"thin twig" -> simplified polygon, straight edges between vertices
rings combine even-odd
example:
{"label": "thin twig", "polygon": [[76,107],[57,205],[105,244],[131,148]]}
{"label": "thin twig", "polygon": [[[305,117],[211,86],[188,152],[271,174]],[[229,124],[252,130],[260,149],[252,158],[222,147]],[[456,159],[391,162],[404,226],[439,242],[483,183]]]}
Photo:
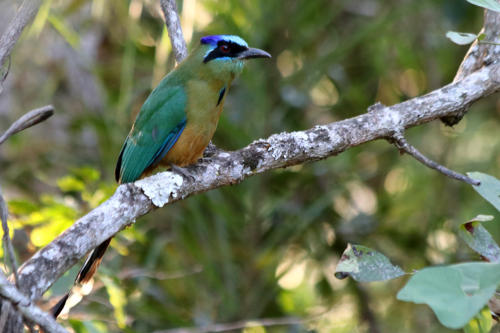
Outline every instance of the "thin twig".
{"label": "thin twig", "polygon": [[[14,286],[7,279],[1,271],[0,273],[0,296],[10,302],[13,306],[17,308],[24,318],[35,323],[47,332],[56,333],[68,333],[68,331],[58,324],[53,317],[48,314],[35,305]],[[3,304],[1,309],[3,310]]]}
{"label": "thin twig", "polygon": [[[179,279],[184,278],[188,276],[200,273],[204,270],[201,266],[197,266],[191,270],[186,272],[182,271],[170,273],[160,272],[155,272],[143,269],[133,269],[125,270],[119,273],[116,277],[119,281],[124,281],[128,279],[137,278],[145,278],[161,280]],[[98,281],[94,283],[92,290],[94,293],[105,286],[102,281]]]}
{"label": "thin twig", "polygon": [[0,332],[4,332],[4,329],[6,325],[12,306],[11,306],[10,302],[1,302],[0,307]]}
{"label": "thin twig", "polygon": [[401,132],[396,132],[390,139],[389,141],[393,141],[396,146],[400,151],[408,154],[412,156],[417,160],[430,168],[434,169],[451,178],[459,180],[475,186],[480,185],[480,181],[471,178],[465,175],[463,175],[447,168],[430,159],[425,156],[414,147],[408,143]]}
{"label": "thin twig", "polygon": [[487,41],[479,41],[479,44],[483,44],[492,45],[500,46],[500,43],[491,42]]}
{"label": "thin twig", "polygon": [[25,129],[35,125],[47,119],[53,115],[54,109],[52,105],[48,105],[43,107],[32,110],[27,113],[14,122],[4,134],[0,138],[0,145],[4,142],[11,136]]}
{"label": "thin twig", "polygon": [[160,280],[165,280],[185,278],[185,277],[200,273],[204,270],[202,266],[196,266],[192,269],[187,271],[171,272],[172,273],[161,272],[155,272],[144,269],[128,269],[121,272],[117,276],[120,281],[133,278],[141,277]]}
{"label": "thin twig", "polygon": [[[6,59],[8,59],[8,62],[4,72],[2,75],[0,80],[0,84],[2,84],[5,80],[7,77],[10,71],[11,65],[11,58],[10,56]],[[0,65],[0,69],[2,66],[3,65]],[[0,92],[1,94],[1,90]]]}
{"label": "thin twig", "polygon": [[168,34],[170,38],[172,47],[176,61],[179,63],[187,56],[187,48],[185,40],[184,40],[181,26],[179,17],[177,11],[176,0],[160,0],[161,6],[163,12],[165,17],[165,21],[167,28]]}
{"label": "thin twig", "polygon": [[24,0],[13,19],[9,23],[8,27],[2,35],[0,39],[0,65],[3,64],[6,59],[10,54],[25,27],[33,20],[41,4],[41,0]]}
{"label": "thin twig", "polygon": [[224,332],[243,329],[243,328],[260,327],[280,326],[297,325],[304,323],[304,320],[299,318],[293,317],[287,317],[283,318],[269,318],[250,320],[244,320],[230,323],[216,324],[198,327],[176,328],[156,331],[153,333],[195,333],[218,332]]}
{"label": "thin twig", "polygon": [[0,189],[0,219],[2,224],[3,234],[3,240],[5,251],[6,255],[9,259],[10,267],[14,277],[15,285],[18,286],[18,272],[17,274],[18,266],[17,261],[15,257],[14,250],[10,237],[10,233],[8,224],[7,220],[8,216],[8,209],[2,194],[1,187]]}

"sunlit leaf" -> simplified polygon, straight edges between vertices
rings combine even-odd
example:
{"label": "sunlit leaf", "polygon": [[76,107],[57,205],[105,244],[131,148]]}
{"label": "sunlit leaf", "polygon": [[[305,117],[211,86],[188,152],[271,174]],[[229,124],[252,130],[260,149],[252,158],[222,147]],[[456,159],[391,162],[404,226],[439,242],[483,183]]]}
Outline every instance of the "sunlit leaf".
{"label": "sunlit leaf", "polygon": [[466,0],[470,3],[475,5],[480,6],[487,9],[495,11],[500,12],[500,4],[495,0]]}
{"label": "sunlit leaf", "polygon": [[17,200],[9,200],[8,204],[11,214],[16,215],[26,215],[34,212],[38,210],[40,207],[36,204],[27,200],[24,200],[21,199]]}
{"label": "sunlit leaf", "polygon": [[53,0],[45,0],[41,5],[35,18],[29,29],[29,34],[33,34],[38,37],[40,33],[43,29],[48,18],[52,1]]}
{"label": "sunlit leaf", "polygon": [[465,333],[489,333],[493,325],[493,322],[491,314],[488,308],[484,308],[483,310],[478,313],[475,317],[471,319],[463,329]]}
{"label": "sunlit leaf", "polygon": [[50,196],[45,195],[41,197],[42,204],[39,209],[20,220],[22,225],[36,226],[31,232],[31,241],[36,246],[43,246],[47,244],[68,227],[76,220],[78,213],[75,209],[59,202]]}
{"label": "sunlit leaf", "polygon": [[110,197],[114,192],[116,188],[115,184],[111,185],[103,183],[99,187],[99,189],[95,190],[91,190],[87,189],[81,193],[82,199],[88,203],[90,207],[94,208],[95,207],[102,203]]}
{"label": "sunlit leaf", "polygon": [[489,202],[500,212],[500,180],[492,176],[483,173],[477,172],[468,172],[468,176],[474,179],[481,181],[481,185],[472,187],[485,199]]}
{"label": "sunlit leaf", "polygon": [[476,34],[460,32],[450,31],[448,31],[445,36],[453,42],[460,45],[466,45],[471,43],[475,41],[478,37]]}
{"label": "sunlit leaf", "polygon": [[336,269],[335,276],[340,279],[350,276],[357,281],[361,282],[380,281],[396,278],[405,274],[405,272],[399,267],[392,264],[391,263],[388,258],[370,248],[359,245],[353,245],[349,244],[347,248],[342,255]]}
{"label": "sunlit leaf", "polygon": [[496,242],[493,239],[491,235],[480,223],[493,220],[493,216],[483,215],[478,215],[477,217],[459,226],[459,234],[462,239],[474,250],[489,261],[492,262],[500,262],[500,248]]}
{"label": "sunlit leaf", "polygon": [[41,226],[34,229],[31,233],[31,240],[34,245],[40,247],[47,245],[51,241],[70,226],[71,226],[75,219],[73,218],[69,218],[63,214],[59,214],[57,215],[47,216],[46,221],[51,221],[46,223]]}
{"label": "sunlit leaf", "polygon": [[64,177],[59,179],[57,182],[58,187],[64,192],[80,192],[84,190],[85,188],[85,183],[82,181],[72,176],[66,176]]}
{"label": "sunlit leaf", "polygon": [[94,168],[89,166],[86,166],[77,168],[71,170],[71,173],[76,177],[87,183],[97,181],[100,177],[100,172]]}
{"label": "sunlit leaf", "polygon": [[416,273],[400,291],[396,297],[400,300],[412,302],[419,304],[428,304],[433,310],[441,323],[450,328],[461,328],[485,306],[500,282],[500,264],[477,262],[438,267],[426,268]]}

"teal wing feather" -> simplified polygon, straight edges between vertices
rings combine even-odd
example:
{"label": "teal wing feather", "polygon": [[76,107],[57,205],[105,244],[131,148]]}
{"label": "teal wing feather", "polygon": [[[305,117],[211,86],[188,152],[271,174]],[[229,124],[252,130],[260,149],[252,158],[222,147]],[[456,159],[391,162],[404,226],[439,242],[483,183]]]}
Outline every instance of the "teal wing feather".
{"label": "teal wing feather", "polygon": [[138,179],[147,168],[155,164],[161,160],[173,146],[181,134],[186,124],[187,119],[185,111],[186,105],[186,94],[182,86],[170,86],[168,80],[164,80],[160,84],[151,94],[144,104],[123,146],[119,156],[115,171],[115,176],[118,182],[123,183],[133,182]]}

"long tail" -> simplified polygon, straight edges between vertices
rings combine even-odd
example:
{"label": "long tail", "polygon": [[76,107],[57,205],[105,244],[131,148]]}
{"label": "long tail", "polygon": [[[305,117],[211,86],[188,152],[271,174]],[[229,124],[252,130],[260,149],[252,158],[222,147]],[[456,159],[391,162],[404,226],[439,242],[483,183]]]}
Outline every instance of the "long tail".
{"label": "long tail", "polygon": [[89,294],[92,288],[92,278],[96,272],[109,245],[112,238],[109,238],[93,250],[80,270],[75,280],[74,285],[71,289],[51,310],[52,315],[56,318],[62,312],[65,307],[69,309],[78,303],[84,295]]}

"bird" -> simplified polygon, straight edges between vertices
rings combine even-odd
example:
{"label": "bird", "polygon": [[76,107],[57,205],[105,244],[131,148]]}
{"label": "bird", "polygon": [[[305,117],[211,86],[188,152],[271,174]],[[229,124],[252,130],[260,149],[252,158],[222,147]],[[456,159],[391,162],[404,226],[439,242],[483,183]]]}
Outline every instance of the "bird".
{"label": "bird", "polygon": [[[130,183],[150,174],[159,166],[171,167],[174,171],[198,161],[214,135],[225,100],[232,82],[243,70],[246,60],[256,58],[271,58],[270,54],[263,50],[249,47],[246,41],[235,35],[209,35],[201,38],[198,45],[176,68],[166,75],[148,97],[142,106],[120,151],[115,170],[116,181],[120,184]],[[93,250],[78,273],[75,282],[75,286],[84,286],[91,280],[96,271],[111,240],[110,237]],[[57,317],[64,307],[71,293],[71,289],[51,310],[53,316]]]}

